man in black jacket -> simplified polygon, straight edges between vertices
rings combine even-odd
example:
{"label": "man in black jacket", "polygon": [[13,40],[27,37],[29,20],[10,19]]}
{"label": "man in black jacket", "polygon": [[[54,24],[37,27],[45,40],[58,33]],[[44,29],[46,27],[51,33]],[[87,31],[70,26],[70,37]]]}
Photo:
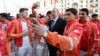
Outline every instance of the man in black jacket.
{"label": "man in black jacket", "polygon": [[[54,20],[50,21],[49,26],[49,30],[53,32],[58,32],[58,34],[62,35],[65,27],[66,25],[66,21],[63,19],[59,17],[59,13],[58,9],[54,8],[52,11],[52,19]],[[50,55],[51,56],[57,56],[57,51],[58,49],[54,47],[49,44],[48,44]]]}

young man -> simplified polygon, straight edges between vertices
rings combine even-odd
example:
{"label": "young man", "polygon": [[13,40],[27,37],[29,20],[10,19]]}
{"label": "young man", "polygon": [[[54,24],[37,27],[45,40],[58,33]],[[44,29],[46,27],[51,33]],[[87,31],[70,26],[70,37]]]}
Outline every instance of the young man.
{"label": "young man", "polygon": [[94,43],[97,41],[95,40],[98,36],[99,38],[99,31],[97,25],[89,21],[89,19],[87,18],[89,14],[89,10],[86,8],[82,8],[81,10],[80,8],[79,15],[80,19],[79,20],[79,24],[80,22],[83,26],[83,32],[80,43],[80,50],[81,48],[80,56],[86,56],[84,55],[91,56],[92,56],[96,54],[95,48],[98,46],[96,44],[98,43]]}
{"label": "young man", "polygon": [[70,8],[66,10],[65,13],[66,19],[68,22],[68,24],[65,28],[64,34],[62,35],[60,35],[56,32],[51,32],[44,29],[44,25],[43,27],[42,25],[37,22],[39,21],[35,21],[38,23],[36,24],[32,24],[33,28],[33,31],[40,35],[44,37],[47,42],[48,43],[57,48],[61,50],[62,52],[62,56],[79,56],[78,50],[78,46],[80,41],[83,30],[82,26],[78,23],[75,19],[77,15],[77,10],[73,8]]}
{"label": "young man", "polygon": [[8,17],[7,13],[0,13],[0,20],[1,24],[0,29],[7,31],[7,25],[9,25],[9,21],[7,15]]}
{"label": "young man", "polygon": [[[100,33],[100,21],[98,17],[98,14],[92,14],[91,18],[92,16],[91,22],[95,23],[98,27]],[[99,52],[98,52],[100,56],[100,48],[100,44],[98,46],[99,48],[98,50]],[[100,43],[100,38],[99,40],[98,38],[99,42]]]}
{"label": "young man", "polygon": [[12,28],[13,24],[13,21],[9,21],[8,18],[8,14],[6,13],[0,13],[0,29],[4,30],[6,32],[7,36],[8,37],[6,37],[8,41],[10,44],[11,52],[13,56],[14,56],[15,52],[14,50],[15,48],[13,40],[12,42],[9,36],[9,33]]}
{"label": "young man", "polygon": [[98,17],[98,14],[92,14],[91,18],[92,16],[91,22],[95,23],[98,27],[100,32],[100,21]]}
{"label": "young man", "polygon": [[91,22],[96,23],[94,24],[99,24],[99,20],[100,21],[98,17],[98,14],[93,14],[91,15],[92,19],[91,17]]}
{"label": "young man", "polygon": [[7,33],[7,37],[10,41],[9,32],[11,32],[11,30],[14,24],[13,23],[14,20],[10,21],[8,19],[8,14],[6,13],[0,13],[0,29],[5,30]]}
{"label": "young man", "polygon": [[27,18],[28,14],[28,9],[26,8],[22,8],[19,10],[20,14],[20,18],[15,20],[15,24],[14,22],[15,26],[14,24],[12,31],[10,33],[10,37],[11,37],[15,40],[16,44],[16,45],[18,48],[18,56],[31,56],[32,54],[32,46],[31,45],[33,40],[32,36],[31,25],[30,19]]}
{"label": "young man", "polygon": [[0,56],[6,56],[4,55],[11,56],[11,50],[8,37],[6,36],[8,36],[7,31],[8,33],[8,27],[9,23],[7,19],[7,14],[5,13],[0,13]]}

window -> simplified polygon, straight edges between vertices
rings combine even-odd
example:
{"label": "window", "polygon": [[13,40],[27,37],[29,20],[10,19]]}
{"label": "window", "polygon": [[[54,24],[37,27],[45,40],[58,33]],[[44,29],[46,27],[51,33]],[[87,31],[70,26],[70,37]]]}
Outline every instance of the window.
{"label": "window", "polygon": [[70,4],[68,3],[67,3],[68,5]]}
{"label": "window", "polygon": [[70,0],[66,0],[68,1]]}
{"label": "window", "polygon": [[98,2],[98,0],[95,1]]}
{"label": "window", "polygon": [[91,0],[90,3],[94,1],[92,0]]}
{"label": "window", "polygon": [[98,4],[94,5],[97,7],[98,7]]}
{"label": "window", "polygon": [[83,1],[80,2],[83,3]]}
{"label": "window", "polygon": [[88,1],[85,2],[88,3]]}

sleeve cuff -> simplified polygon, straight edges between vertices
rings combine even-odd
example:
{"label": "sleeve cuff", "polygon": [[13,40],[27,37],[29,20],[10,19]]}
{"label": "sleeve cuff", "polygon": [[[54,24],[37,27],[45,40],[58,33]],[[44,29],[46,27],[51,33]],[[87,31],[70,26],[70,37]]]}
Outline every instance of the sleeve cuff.
{"label": "sleeve cuff", "polygon": [[48,32],[47,31],[43,33],[43,37],[47,37]]}

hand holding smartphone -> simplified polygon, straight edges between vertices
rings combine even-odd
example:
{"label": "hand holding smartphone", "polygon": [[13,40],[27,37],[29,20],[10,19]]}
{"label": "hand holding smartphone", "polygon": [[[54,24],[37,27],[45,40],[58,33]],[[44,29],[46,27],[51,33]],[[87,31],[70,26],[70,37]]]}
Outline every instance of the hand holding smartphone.
{"label": "hand holding smartphone", "polygon": [[36,24],[37,24],[36,20],[38,19],[35,18],[31,18],[31,23]]}

